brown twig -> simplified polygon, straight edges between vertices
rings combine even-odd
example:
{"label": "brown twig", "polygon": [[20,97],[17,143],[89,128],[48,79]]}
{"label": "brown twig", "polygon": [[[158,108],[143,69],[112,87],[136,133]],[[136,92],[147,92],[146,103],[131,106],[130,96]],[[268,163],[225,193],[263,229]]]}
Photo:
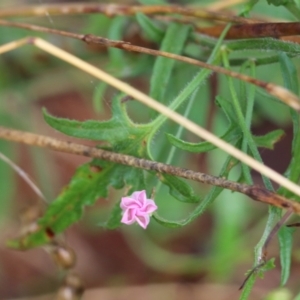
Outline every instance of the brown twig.
{"label": "brown twig", "polygon": [[197,172],[191,170],[173,166],[162,163],[113,152],[108,151],[71,142],[63,141],[41,135],[0,127],[0,138],[7,140],[50,149],[57,151],[75,154],[104,160],[150,171],[168,174],[220,187],[239,192],[244,194],[250,197],[254,200],[273,205],[282,209],[287,209],[295,213],[300,215],[300,203],[288,199],[281,196],[262,187],[243,184],[203,173]]}
{"label": "brown twig", "polygon": [[[232,25],[226,34],[225,39],[242,39],[253,38],[272,37],[277,38],[287,36],[299,35],[300,29],[300,22],[271,23],[267,23],[263,23],[251,24],[242,24]],[[218,38],[223,31],[225,27],[223,26],[204,27],[195,26],[195,30],[200,33],[213,37]]]}
{"label": "brown twig", "polygon": [[[289,42],[293,42],[300,43],[300,40],[298,36],[300,29],[300,22],[268,22],[256,21],[248,25],[247,23],[232,25],[228,31],[224,39],[242,39],[257,38],[270,37],[277,38]],[[186,17],[162,16],[156,16],[155,18],[164,22],[174,22],[192,25],[195,31],[201,34],[210,36],[211,37],[218,38],[225,28],[226,27],[222,25],[218,25],[209,27],[198,26],[196,18]]]}
{"label": "brown twig", "polygon": [[0,19],[0,25],[4,26],[21,28],[36,31],[49,33],[74,38],[85,42],[89,44],[93,44],[122,49],[131,52],[135,52],[142,53],[154,56],[161,56],[201,67],[244,81],[257,86],[265,90],[270,94],[281,100],[281,101],[300,112],[300,105],[299,98],[294,94],[284,88],[271,83],[265,82],[249,76],[226,69],[225,68],[213,65],[191,58],[171,53],[138,46],[122,41],[112,40],[90,34],[79,34],[71,32],[53,29],[46,27],[16,22],[12,22]]}
{"label": "brown twig", "polygon": [[176,14],[195,17],[200,19],[204,19],[227,22],[240,23],[251,23],[256,22],[255,20],[234,16],[227,14],[209,11],[202,8],[187,8],[182,6],[168,5],[156,5],[144,6],[113,4],[85,3],[79,3],[67,4],[62,4],[32,5],[10,8],[2,8],[0,11],[0,18],[13,17],[22,16],[20,17],[29,16],[44,16],[48,14],[53,15],[63,15],[86,14],[104,14],[109,17],[121,15],[134,15],[138,13],[142,13],[147,15],[168,14]]}

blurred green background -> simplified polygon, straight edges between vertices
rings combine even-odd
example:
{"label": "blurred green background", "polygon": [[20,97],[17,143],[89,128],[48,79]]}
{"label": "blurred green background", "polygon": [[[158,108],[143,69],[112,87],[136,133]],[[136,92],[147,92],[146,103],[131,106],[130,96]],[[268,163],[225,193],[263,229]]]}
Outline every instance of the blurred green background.
{"label": "blurred green background", "polygon": [[[253,249],[262,235],[267,218],[268,206],[253,202],[240,194],[224,191],[200,218],[181,229],[166,228],[152,221],[147,231],[133,226],[111,231],[104,230],[96,225],[106,220],[112,206],[122,195],[122,191],[111,190],[109,199],[100,199],[95,206],[87,208],[83,220],[68,231],[65,236],[67,242],[77,253],[76,270],[84,280],[87,289],[102,289],[109,288],[145,285],[145,291],[162,299],[180,299],[184,297],[191,299],[239,299],[238,288],[243,281],[245,272],[253,266]],[[32,46],[28,45],[0,56],[0,125],[71,140],[50,128],[43,120],[41,108],[45,106],[52,115],[84,121],[89,119],[106,120],[111,116],[110,107],[112,98],[118,92],[88,75]],[[63,275],[55,266],[48,255],[41,248],[22,253],[5,248],[5,240],[18,232],[22,212],[40,201],[30,188],[4,162],[0,161],[0,189],[1,193],[0,210],[1,237],[0,252],[0,299],[35,296],[55,291],[60,285]],[[0,27],[0,45],[27,36],[39,36],[56,45],[101,68],[145,92],[149,92],[149,83],[155,58],[141,54],[124,52],[120,50],[89,46],[79,41],[63,37],[18,29]],[[0,151],[25,170],[34,180],[49,200],[54,199],[69,181],[77,167],[89,159],[11,143],[0,140]],[[158,49],[160,44],[144,33],[136,17],[129,16],[111,18],[101,15],[53,16],[49,14],[42,17],[30,17],[14,18],[16,20],[79,33],[90,33],[113,39],[125,40],[137,45]],[[286,134],[273,150],[263,149],[261,154],[265,163],[281,173],[285,171],[291,157],[292,124],[288,108],[262,93],[256,92],[252,129],[253,134],[261,135],[278,128],[283,129]],[[223,75],[212,74],[201,87],[189,118],[219,135],[223,133],[227,123],[226,117],[215,101],[215,96],[230,97],[227,80]],[[178,150],[173,164],[217,175],[227,155],[217,149],[204,154],[194,154]],[[274,289],[278,288],[280,280],[279,248],[275,239],[269,249],[269,257],[276,257],[276,268],[266,274],[265,279],[257,281],[251,299],[274,299]],[[185,204],[175,200],[163,186],[156,195],[160,215],[171,220],[183,220],[193,209],[196,204]],[[197,73],[196,67],[177,62],[171,81],[166,91],[166,102],[171,101]],[[300,290],[298,281],[300,268],[299,240],[296,233],[294,237],[291,276],[280,299],[292,299]],[[262,0],[256,5],[251,13],[252,17],[268,17],[276,20],[295,21],[295,17],[282,7],[271,6]],[[167,158],[171,145],[165,140],[165,132],[175,133],[177,129],[174,123],[168,122],[156,136],[152,146],[154,158],[162,162]],[[283,81],[279,63],[256,67],[257,78],[282,85]],[[151,111],[131,100],[128,104],[129,114],[134,121],[143,123],[151,120]],[[211,49],[191,42],[186,45],[185,52],[203,60],[207,59]],[[270,50],[266,52],[246,50],[230,53],[230,59],[264,57],[278,53]],[[43,5],[47,1],[9,1],[1,0],[0,9],[28,4]],[[206,196],[210,187],[190,182],[200,196]],[[178,1],[177,4],[211,5],[215,1]],[[245,3],[241,3],[227,9],[234,14],[239,13]],[[182,138],[191,142],[198,142],[197,138],[184,131]],[[230,179],[237,180],[241,171],[237,167],[230,175]],[[140,299],[139,292],[134,290],[126,299]],[[262,184],[260,175],[252,173],[255,184]],[[99,1],[99,3],[125,3],[125,1]],[[294,66],[299,69],[299,59],[293,58]],[[159,1],[139,1],[144,4],[153,4]],[[236,88],[241,90],[241,82],[235,81]],[[107,293],[107,299],[124,299],[116,296],[109,297]],[[184,112],[186,103],[178,111]],[[52,1],[56,3],[67,3],[62,1]],[[85,144],[94,145],[89,140]],[[176,287],[180,292],[174,294]],[[233,69],[239,71],[239,66]],[[90,296],[85,299],[94,299]]]}

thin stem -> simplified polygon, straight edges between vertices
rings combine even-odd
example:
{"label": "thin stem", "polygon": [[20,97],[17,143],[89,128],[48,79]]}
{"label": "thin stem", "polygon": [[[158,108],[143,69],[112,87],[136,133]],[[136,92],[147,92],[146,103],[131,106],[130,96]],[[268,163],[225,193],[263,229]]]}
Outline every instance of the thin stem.
{"label": "thin stem", "polygon": [[39,197],[46,202],[47,202],[46,198],[38,187],[33,181],[27,173],[13,162],[7,157],[2,153],[0,151],[0,159],[6,163],[27,183],[36,194]]}
{"label": "thin stem", "polygon": [[288,209],[300,215],[300,203],[285,198],[262,187],[256,186],[251,186],[228,180],[214,176],[162,163],[113,152],[108,151],[71,142],[68,142],[59,140],[45,136],[6,128],[0,126],[0,138],[7,140],[50,149],[57,151],[69,153],[89,157],[97,158],[112,162],[159,173],[164,173],[220,187],[228,189],[242,193],[250,197],[254,200],[269,204],[284,209]]}
{"label": "thin stem", "polygon": [[[89,44],[98,44],[107,47],[112,47],[122,49],[131,52],[137,52],[155,56],[161,56],[180,61],[214,71],[215,72],[227,75],[260,87],[279,99],[287,105],[300,112],[300,99],[294,94],[282,87],[253,78],[244,74],[239,73],[191,58],[167,52],[136,46],[126,42],[122,41],[109,40],[109,39],[89,34],[78,34],[70,32],[52,29],[50,28],[22,23],[11,22],[4,20],[0,20],[0,25],[4,26],[21,28],[36,31],[51,33],[78,39]],[[0,47],[0,54],[14,49],[10,43]],[[41,42],[41,39],[35,38],[33,42],[36,46],[41,48],[41,44],[45,44],[45,41]],[[6,46],[11,48],[8,51],[1,48]],[[15,48],[20,47],[17,44]]]}

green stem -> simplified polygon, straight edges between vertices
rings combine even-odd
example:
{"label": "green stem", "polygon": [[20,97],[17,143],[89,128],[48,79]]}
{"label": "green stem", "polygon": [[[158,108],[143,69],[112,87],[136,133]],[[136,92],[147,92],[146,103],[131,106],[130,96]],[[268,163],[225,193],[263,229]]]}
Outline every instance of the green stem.
{"label": "green stem", "polygon": [[[246,123],[245,118],[243,115],[241,108],[235,89],[232,78],[229,77],[227,78],[228,82],[229,88],[232,98],[233,107],[234,107],[237,118],[237,121],[244,135],[244,138],[248,144],[249,147],[255,159],[260,162],[263,163],[263,162],[260,155],[258,150],[251,133]],[[224,45],[222,51],[221,49],[221,54],[223,61],[223,63],[226,68],[230,68],[227,52],[227,48]],[[273,190],[273,187],[271,182],[269,178],[262,176],[265,185],[267,189],[272,190]],[[252,180],[251,178],[247,178],[247,180]],[[252,113],[252,110],[248,113]]]}
{"label": "green stem", "polygon": [[[245,123],[245,127],[249,133],[251,129],[251,125],[253,110],[255,96],[255,92],[256,88],[254,85],[250,85],[247,90],[247,88],[246,84],[244,84],[246,93],[245,97],[246,101]],[[247,181],[248,185],[253,183],[251,175],[251,172],[248,166],[242,164],[242,168],[243,172],[245,178],[251,181]],[[243,152],[247,153],[248,149],[248,141],[246,137],[244,136],[242,143],[242,148],[241,148]],[[255,70],[255,65],[253,62],[249,61],[246,65],[250,65],[251,75],[251,76],[255,78],[256,77]]]}

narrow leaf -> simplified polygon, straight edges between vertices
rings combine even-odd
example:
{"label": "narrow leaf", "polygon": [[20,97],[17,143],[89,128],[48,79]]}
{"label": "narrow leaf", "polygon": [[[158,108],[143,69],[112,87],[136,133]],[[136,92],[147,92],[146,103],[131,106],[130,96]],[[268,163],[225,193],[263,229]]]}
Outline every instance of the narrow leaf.
{"label": "narrow leaf", "polygon": [[[114,20],[111,23],[108,34],[108,38],[114,40],[122,40],[123,38],[123,34],[126,27],[127,26],[125,26],[128,21],[128,19],[124,16],[118,16],[112,19]],[[126,69],[126,64],[125,53],[119,49],[118,49],[110,47],[108,48],[109,58],[109,64],[110,68],[114,71],[119,70],[125,67]]]}
{"label": "narrow leaf", "polygon": [[275,130],[268,133],[262,136],[253,136],[254,141],[258,147],[261,147],[271,149],[273,150],[276,143],[281,140],[285,133],[284,131],[279,129],[280,130]]}
{"label": "narrow leaf", "polygon": [[[159,101],[166,104],[164,97],[167,86],[171,77],[172,72],[175,64],[175,60],[167,58],[161,57],[157,57],[153,70],[151,78],[150,87],[150,96]],[[160,50],[163,51],[171,52],[175,54],[180,54],[182,51],[189,34],[190,30],[189,26],[171,23],[168,27],[161,46]]]}
{"label": "narrow leaf", "polygon": [[[192,143],[181,140],[170,134],[167,134],[167,137],[170,143],[174,146],[182,150],[183,150],[196,153],[201,153],[210,151],[216,149],[216,146],[208,142]],[[236,127],[229,127],[225,133],[220,138],[230,143],[237,140],[241,135],[241,131]]]}
{"label": "narrow leaf", "polygon": [[183,202],[194,203],[199,201],[199,197],[196,196],[193,190],[190,185],[189,185],[185,182],[177,177],[166,174],[162,174],[164,175],[159,176],[160,180],[166,185],[170,188],[170,194],[178,200]]}
{"label": "narrow leaf", "polygon": [[279,231],[278,236],[280,248],[280,261],[282,270],[281,271],[281,286],[285,285],[288,279],[290,274],[291,258],[293,239],[293,234],[295,230],[295,228],[288,228],[290,227],[283,226]]}
{"label": "narrow leaf", "polygon": [[[182,220],[178,221],[174,221],[168,220],[162,217],[157,214],[154,214],[153,217],[157,222],[166,227],[173,228],[182,227],[190,223],[195,220],[195,219],[201,215],[223,190],[223,188],[217,187],[214,186],[201,202],[199,202],[199,203],[194,210],[190,213],[188,217]],[[219,176],[222,177],[227,177],[230,171],[238,162],[236,159],[230,157],[229,156],[223,166]]]}
{"label": "narrow leaf", "polygon": [[142,28],[142,32],[145,34],[148,39],[157,43],[160,43],[164,36],[164,31],[155,21],[151,19],[147,16],[146,15],[141,13],[137,13],[136,16],[137,21],[141,27]]}
{"label": "narrow leaf", "polygon": [[234,112],[234,108],[231,102],[222,97],[218,95],[216,98],[216,105],[217,105],[222,108],[222,110],[230,123],[236,124],[237,120],[237,118]]}

